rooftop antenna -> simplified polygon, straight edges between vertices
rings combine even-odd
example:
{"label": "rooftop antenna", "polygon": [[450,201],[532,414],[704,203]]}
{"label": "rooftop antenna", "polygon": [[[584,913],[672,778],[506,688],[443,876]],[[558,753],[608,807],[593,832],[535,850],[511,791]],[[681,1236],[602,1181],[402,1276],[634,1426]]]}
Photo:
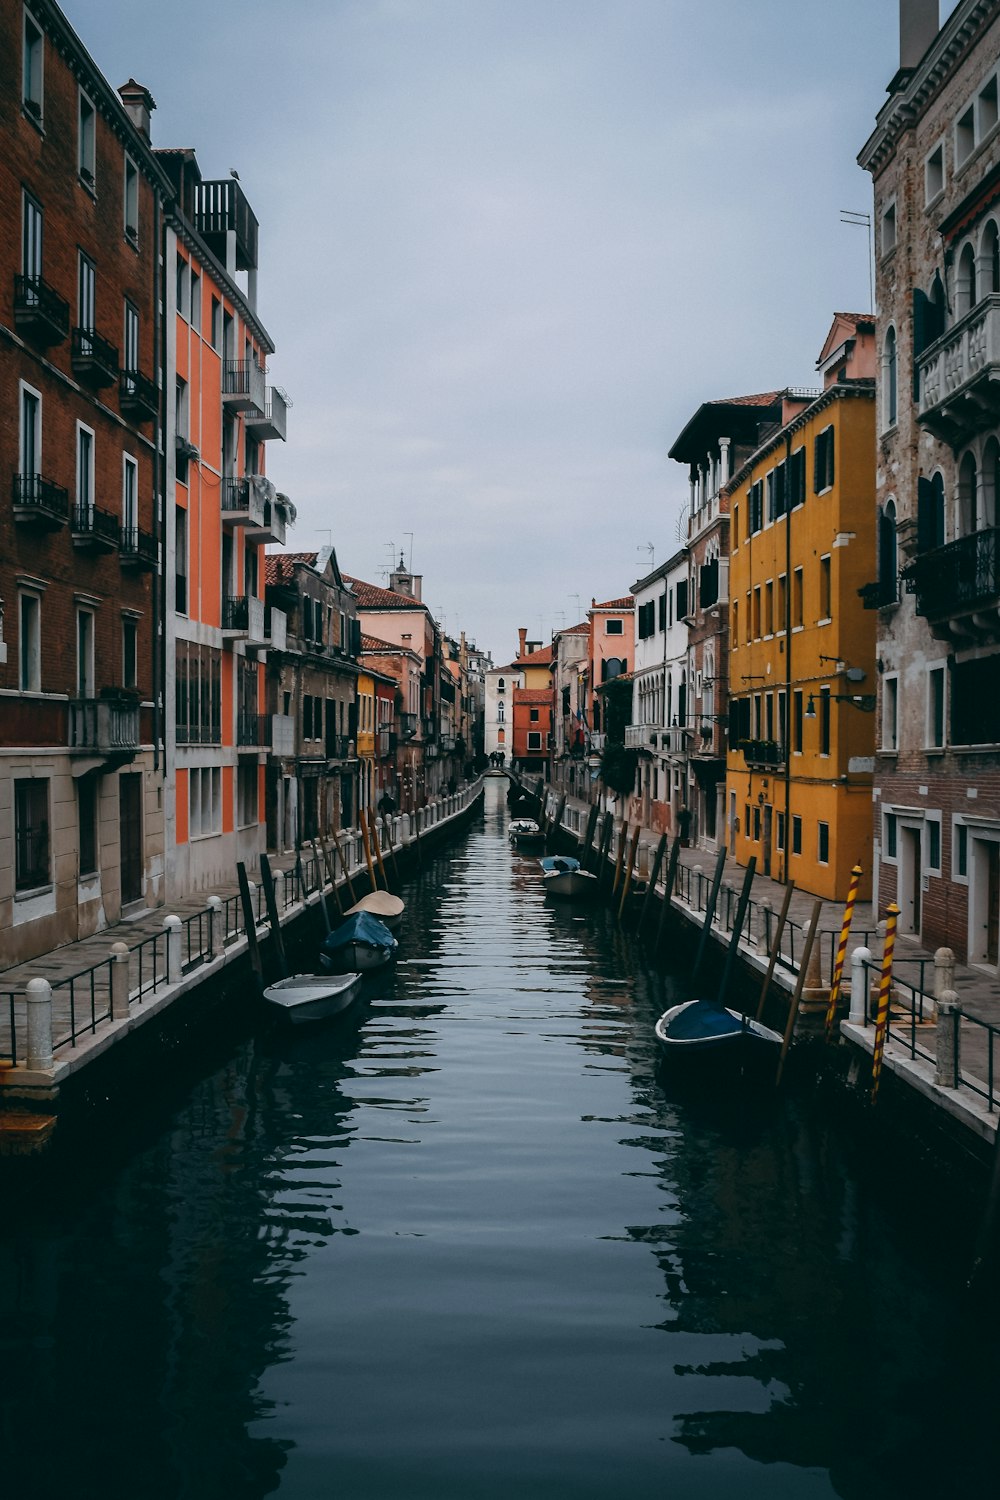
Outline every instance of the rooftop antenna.
{"label": "rooftop antenna", "polygon": [[412,558],[413,542],[414,532],[404,532],[403,535],[409,538],[410,547],[409,548],[409,554],[407,568],[410,573],[412,573]]}
{"label": "rooftop antenna", "polygon": [[640,551],[644,550],[649,553],[650,564],[650,568],[655,567],[655,544],[651,542],[638,545],[636,549]]}
{"label": "rooftop antenna", "polygon": [[567,596],[575,601],[576,607],[576,612],[577,620],[579,620],[581,609],[581,602],[580,604],[581,597],[578,593],[574,593]]}
{"label": "rooftop antenna", "polygon": [[868,248],[869,290],[870,314],[874,315],[874,295],[873,284],[874,280],[873,265],[874,259],[872,237],[872,218],[869,212],[841,209],[840,223],[857,227],[862,227],[866,232]]}

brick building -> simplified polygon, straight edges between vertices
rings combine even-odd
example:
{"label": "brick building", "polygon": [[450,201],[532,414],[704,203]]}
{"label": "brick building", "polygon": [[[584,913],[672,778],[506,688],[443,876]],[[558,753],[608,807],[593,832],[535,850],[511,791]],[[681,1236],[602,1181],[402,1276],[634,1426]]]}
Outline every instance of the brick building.
{"label": "brick building", "polygon": [[[375,685],[377,708],[376,772],[380,796],[386,793],[392,798],[397,809],[410,814],[425,801],[422,744],[418,736],[423,660],[410,645],[400,645],[363,632],[361,638],[360,664],[369,672]],[[392,683],[391,691],[387,692],[384,683]]]}
{"label": "brick building", "polygon": [[879,904],[900,906],[900,930],[932,948],[946,943],[964,960],[997,969],[1000,959],[1000,478],[1000,10],[997,0],[961,0],[940,29],[937,0],[905,0],[901,6],[900,65],[860,159],[874,182],[879,355],[877,441],[878,569],[866,596],[878,613],[879,714],[874,799]]}
{"label": "brick building", "polygon": [[133,118],[129,86],[114,94],[55,4],[0,0],[0,100],[5,124],[0,176],[0,210],[8,229],[0,248],[0,383],[7,394],[0,413],[0,455],[5,497],[0,507],[0,701],[0,942],[4,961],[16,961],[100,929],[131,906],[163,900],[164,821],[160,660],[155,649],[158,584],[161,410],[156,353],[160,339],[158,265],[162,204],[170,188]]}

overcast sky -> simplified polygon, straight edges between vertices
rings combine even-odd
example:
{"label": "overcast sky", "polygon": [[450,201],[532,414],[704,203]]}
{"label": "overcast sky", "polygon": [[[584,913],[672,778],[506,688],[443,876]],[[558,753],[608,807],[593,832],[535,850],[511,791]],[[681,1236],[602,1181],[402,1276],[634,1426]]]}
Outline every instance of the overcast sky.
{"label": "overcast sky", "polygon": [[237,171],[261,226],[258,310],[276,345],[270,377],[292,397],[288,444],[268,444],[268,472],[299,508],[290,546],[308,550],[332,539],[344,571],[381,583],[394,545],[424,577],[424,599],[452,634],[461,629],[501,660],[511,657],[519,624],[541,638],[579,618],[591,599],[613,598],[674,551],[687,478],[666,451],[702,400],[816,381],[815,362],[834,310],[869,309],[867,237],[839,222],[842,208],[869,210],[872,187],[855,163],[898,62],[897,0],[230,0],[62,0],[69,19],[113,86],[133,75],[155,96],[154,145],[195,147],[205,177]]}

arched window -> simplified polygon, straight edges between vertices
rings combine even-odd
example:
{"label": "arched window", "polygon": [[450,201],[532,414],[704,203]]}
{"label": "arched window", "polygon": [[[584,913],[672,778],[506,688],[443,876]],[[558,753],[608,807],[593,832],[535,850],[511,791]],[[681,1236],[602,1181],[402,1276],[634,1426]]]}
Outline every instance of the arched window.
{"label": "arched window", "polygon": [[886,591],[895,589],[898,566],[897,551],[896,508],[894,500],[890,498],[879,510],[878,525],[878,579],[883,588],[882,598],[886,597]]}
{"label": "arched window", "polygon": [[898,376],[897,343],[895,328],[890,325],[885,336],[883,359],[884,398],[883,417],[885,426],[890,427],[896,423],[898,406]]}
{"label": "arched window", "polygon": [[931,546],[935,548],[943,546],[945,542],[945,491],[943,475],[938,471],[932,476],[931,485],[931,524],[929,536]]}
{"label": "arched window", "polygon": [[501,693],[505,691],[505,679],[501,677],[498,679],[497,686],[497,692]]}
{"label": "arched window", "polygon": [[926,343],[932,342],[944,333],[946,321],[946,303],[944,287],[940,274],[936,272],[932,285],[929,300],[932,312],[931,325],[927,330]]}
{"label": "arched window", "polygon": [[497,703],[497,721],[501,724],[505,722],[505,702],[502,700]]}
{"label": "arched window", "polygon": [[967,453],[962,460],[959,471],[959,531],[962,536],[971,535],[979,528],[979,505],[977,468],[975,458],[971,453]]}
{"label": "arched window", "polygon": [[956,282],[956,309],[960,317],[973,308],[977,303],[976,264],[974,252],[971,244],[966,244],[963,249],[959,258]]}
{"label": "arched window", "polygon": [[979,279],[984,295],[1000,293],[1000,231],[995,221],[991,219],[986,225],[981,239],[979,263]]}

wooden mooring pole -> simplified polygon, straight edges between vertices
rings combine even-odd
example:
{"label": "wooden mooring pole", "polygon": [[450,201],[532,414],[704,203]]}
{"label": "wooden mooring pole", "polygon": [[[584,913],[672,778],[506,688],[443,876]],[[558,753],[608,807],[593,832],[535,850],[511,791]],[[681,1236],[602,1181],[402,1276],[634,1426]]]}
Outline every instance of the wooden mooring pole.
{"label": "wooden mooring pole", "polygon": [[707,951],[709,936],[712,928],[726,857],[726,848],[720,849],[706,907],[705,916],[695,960],[690,979],[691,987],[697,999],[696,985]]}
{"label": "wooden mooring pole", "polygon": [[681,843],[679,832],[674,837],[671,845],[662,903],[654,947],[658,950],[662,942],[666,924],[666,920],[671,908],[671,901],[677,873]]}
{"label": "wooden mooring pole", "polygon": [[802,954],[795,988],[790,1005],[775,1079],[775,1087],[780,1086],[787,1056],[790,1047],[799,1010],[803,991],[822,910],[822,901],[817,899],[814,903]]}
{"label": "wooden mooring pole", "polygon": [[244,926],[248,944],[248,950],[251,966],[259,991],[263,991],[263,969],[257,935],[256,916],[245,865],[242,861],[237,863],[237,874],[244,919]]}
{"label": "wooden mooring pole", "polygon": [[341,864],[350,899],[351,905],[356,904],[357,898],[350,875],[348,863],[340,842],[339,834],[335,829],[331,836]]}
{"label": "wooden mooring pole", "polygon": [[619,924],[622,920],[631,887],[641,829],[638,822],[634,829],[630,843],[624,878],[622,885],[622,893],[617,915]]}
{"label": "wooden mooring pole", "polygon": [[755,1019],[761,1021],[766,1001],[773,978],[792,897],[795,887],[794,882],[789,882],[785,889],[785,893],[770,951],[768,968],[761,988]]}
{"label": "wooden mooring pole", "polygon": [[651,872],[647,884],[639,921],[639,928],[641,931],[651,907],[651,902],[659,876],[667,845],[667,836],[662,834],[658,843]]}
{"label": "wooden mooring pole", "polygon": [[372,846],[375,854],[384,887],[388,889],[389,884],[382,854],[374,809],[368,807],[367,814]]}
{"label": "wooden mooring pole", "polygon": [[612,896],[616,895],[622,880],[627,838],[627,824],[624,818],[620,822],[615,867],[614,878],[612,886]]}
{"label": "wooden mooring pole", "polygon": [[613,818],[610,812],[605,812],[604,817],[598,860],[598,869],[597,873],[599,884],[603,884],[604,878],[607,871],[608,857],[613,826]]}
{"label": "wooden mooring pole", "polygon": [[580,856],[583,867],[588,869],[591,862],[592,846],[598,815],[598,809],[596,804],[591,804],[589,811],[585,833]]}
{"label": "wooden mooring pole", "polygon": [[282,977],[288,977],[288,966],[276,900],[274,882],[267,854],[263,852],[260,857],[261,880],[264,892],[272,939],[278,959]]}

